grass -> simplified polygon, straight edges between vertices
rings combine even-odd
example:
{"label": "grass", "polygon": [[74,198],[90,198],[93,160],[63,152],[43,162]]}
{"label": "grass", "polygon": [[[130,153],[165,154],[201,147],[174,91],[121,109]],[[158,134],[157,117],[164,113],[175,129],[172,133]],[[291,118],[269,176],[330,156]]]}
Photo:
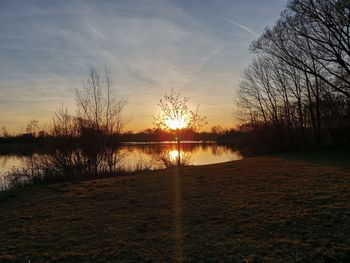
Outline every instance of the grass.
{"label": "grass", "polygon": [[349,150],[343,149],[322,149],[324,150],[319,150],[303,152],[286,153],[277,155],[277,157],[287,158],[288,159],[301,161],[305,161],[318,164],[328,165],[346,168],[350,168],[350,154]]}
{"label": "grass", "polygon": [[78,183],[31,187],[0,193],[0,261],[63,262],[140,262],[209,262],[350,262],[350,171],[347,167],[280,157],[258,157],[227,163],[150,172],[140,172],[140,176],[131,176],[93,180]]}

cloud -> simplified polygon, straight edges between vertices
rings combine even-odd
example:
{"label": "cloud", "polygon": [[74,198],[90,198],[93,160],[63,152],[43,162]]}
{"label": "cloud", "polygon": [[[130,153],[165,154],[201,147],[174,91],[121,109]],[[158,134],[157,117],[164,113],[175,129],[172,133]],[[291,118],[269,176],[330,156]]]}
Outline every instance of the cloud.
{"label": "cloud", "polygon": [[255,36],[256,37],[258,37],[258,34],[246,26],[239,23],[231,19],[227,18],[225,18],[226,21],[233,24],[238,26],[249,33]]}
{"label": "cloud", "polygon": [[[52,111],[63,101],[74,107],[74,91],[86,77],[89,64],[103,69],[105,65],[110,68],[115,87],[121,95],[128,97],[128,114],[135,116],[131,124],[132,128],[151,126],[151,116],[157,105],[157,99],[173,86],[203,105],[212,105],[211,88],[221,95],[217,98],[218,111],[231,112],[232,105],[227,103],[240,71],[248,58],[248,47],[252,35],[256,36],[260,26],[265,24],[264,19],[272,19],[272,14],[278,14],[280,10],[276,0],[268,4],[259,0],[226,0],[193,2],[185,0],[130,0],[126,1],[70,0],[50,1],[43,3],[33,0],[22,1],[18,0],[0,1],[0,101],[0,124],[12,118],[14,128],[16,120],[32,118],[49,118]],[[241,16],[250,18],[252,12],[258,14],[249,21],[251,29],[229,18],[234,17],[238,22],[247,23]],[[238,33],[232,31],[232,24],[244,30]]]}

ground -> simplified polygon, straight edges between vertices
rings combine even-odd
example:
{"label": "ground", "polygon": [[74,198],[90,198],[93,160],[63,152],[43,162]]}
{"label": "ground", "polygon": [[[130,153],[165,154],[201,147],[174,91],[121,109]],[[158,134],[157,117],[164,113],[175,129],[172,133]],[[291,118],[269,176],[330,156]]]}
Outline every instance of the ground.
{"label": "ground", "polygon": [[151,262],[280,262],[350,262],[350,168],[331,163],[309,161],[281,156],[250,158],[227,163],[150,172],[143,172],[138,175],[71,183],[31,187],[0,193],[0,261],[61,262],[107,262]]}

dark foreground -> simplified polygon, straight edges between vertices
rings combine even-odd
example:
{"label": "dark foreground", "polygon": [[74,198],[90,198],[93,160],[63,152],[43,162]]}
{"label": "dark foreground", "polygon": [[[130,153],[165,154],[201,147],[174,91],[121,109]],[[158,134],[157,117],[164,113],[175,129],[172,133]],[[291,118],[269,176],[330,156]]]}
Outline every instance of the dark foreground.
{"label": "dark foreground", "polygon": [[144,173],[143,175],[87,181],[76,184],[62,184],[32,187],[0,193],[0,261],[27,261],[36,262],[59,261],[90,262],[181,261],[205,262],[212,261],[245,262],[350,262],[350,170],[346,167],[337,167],[327,164],[308,163],[303,161],[268,157],[259,157],[229,163],[152,172]]}

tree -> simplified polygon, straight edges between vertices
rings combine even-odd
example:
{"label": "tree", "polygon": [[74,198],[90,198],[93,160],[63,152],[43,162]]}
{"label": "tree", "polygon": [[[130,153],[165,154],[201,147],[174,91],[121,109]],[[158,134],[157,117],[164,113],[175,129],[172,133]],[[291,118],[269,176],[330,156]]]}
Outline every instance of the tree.
{"label": "tree", "polygon": [[83,84],[82,88],[76,90],[76,95],[78,107],[78,114],[91,128],[102,129],[110,134],[115,133],[120,133],[123,127],[122,112],[126,102],[124,99],[120,99],[116,91],[113,87],[113,81],[108,68],[104,68],[104,73],[101,75],[96,67],[91,66],[89,69],[89,75],[87,79]]}
{"label": "tree", "polygon": [[256,41],[252,43],[252,49],[257,52],[264,52],[280,59],[298,69],[322,81],[328,85],[335,91],[341,93],[350,99],[350,48],[350,40],[349,36],[350,24],[349,15],[350,9],[348,0],[291,0],[275,26],[271,28],[267,28],[262,36]]}
{"label": "tree", "polygon": [[76,90],[76,97],[78,109],[76,115],[69,114],[67,109],[61,108],[56,111],[54,116],[50,144],[52,153],[47,160],[47,166],[57,174],[66,176],[77,175],[97,176],[105,172],[115,172],[118,160],[116,155],[116,151],[119,145],[121,133],[123,125],[122,116],[122,112],[125,104],[125,100],[121,99],[113,88],[109,71],[106,68],[102,76],[95,67],[90,67],[87,80],[83,83],[82,87]]}
{"label": "tree", "polygon": [[1,128],[2,136],[5,138],[9,137],[9,134],[7,130],[6,126],[3,125]]}
{"label": "tree", "polygon": [[223,127],[220,125],[215,125],[217,126],[214,126],[211,128],[211,132],[216,135],[220,135],[221,134],[225,131]]}
{"label": "tree", "polygon": [[181,163],[181,151],[180,147],[181,139],[181,134],[186,130],[190,130],[195,131],[202,127],[202,126],[206,124],[206,117],[199,114],[199,105],[193,110],[189,105],[190,98],[181,96],[180,92],[171,89],[169,93],[167,92],[159,101],[158,105],[160,108],[161,112],[156,118],[155,116],[153,122],[156,127],[163,130],[172,132],[174,134],[177,145],[178,156],[177,163],[179,166]]}
{"label": "tree", "polygon": [[26,132],[32,134],[34,136],[36,136],[36,130],[40,127],[38,126],[39,122],[38,120],[32,119],[34,120],[30,120],[27,125],[26,128]]}
{"label": "tree", "polygon": [[262,35],[250,45],[255,55],[253,60],[243,73],[238,92],[239,100],[239,108],[243,113],[247,125],[252,128],[251,133],[255,133],[255,139],[263,144],[280,145],[279,149],[313,146],[319,147],[328,144],[344,144],[349,142],[350,114],[350,22],[349,18],[350,10],[349,0],[290,0],[287,6],[274,26],[266,29]]}
{"label": "tree", "polygon": [[96,67],[89,67],[89,75],[87,79],[83,84],[82,88],[76,90],[76,95],[78,107],[78,116],[80,120],[81,136],[82,148],[89,157],[89,165],[96,175],[100,166],[107,165],[110,172],[113,172],[117,162],[115,154],[115,150],[118,145],[119,140],[123,126],[122,114],[126,101],[120,98],[113,86],[113,82],[109,71],[106,67],[102,76],[99,72]]}

